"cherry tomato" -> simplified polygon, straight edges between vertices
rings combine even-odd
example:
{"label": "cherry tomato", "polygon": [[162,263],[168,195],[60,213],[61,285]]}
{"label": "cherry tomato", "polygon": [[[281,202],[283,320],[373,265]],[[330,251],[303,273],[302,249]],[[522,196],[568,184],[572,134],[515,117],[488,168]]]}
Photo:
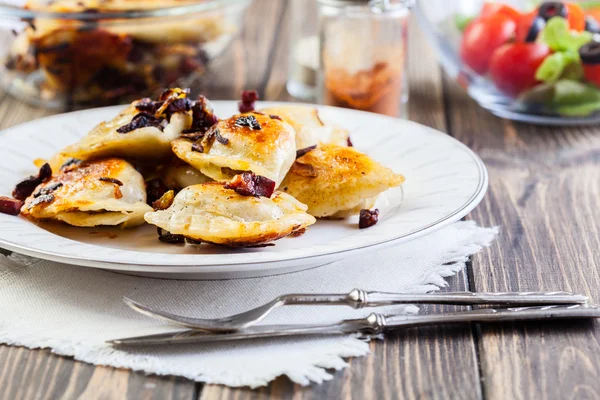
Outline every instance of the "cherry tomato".
{"label": "cherry tomato", "polygon": [[525,41],[528,35],[530,29],[532,25],[538,14],[537,9],[528,13],[522,14],[520,16],[516,23],[516,30],[515,35],[516,41],[523,42]]}
{"label": "cherry tomato", "polygon": [[484,74],[487,72],[490,59],[493,52],[498,48],[509,41],[513,37],[515,30],[515,23],[509,18],[503,15],[494,15],[489,17],[479,18],[471,22],[464,31],[460,48],[460,54],[464,63],[480,74]]}
{"label": "cherry tomato", "polygon": [[539,43],[511,43],[503,46],[496,50],[493,55],[490,62],[490,73],[493,81],[499,89],[506,94],[514,97],[523,91],[532,87],[538,83],[535,76],[536,71],[545,58],[549,55],[551,51],[545,44]]}
{"label": "cherry tomato", "polygon": [[568,19],[570,29],[577,31],[583,31],[585,28],[585,13],[583,9],[578,4],[572,3],[565,3],[567,10],[567,21]]}
{"label": "cherry tomato", "polygon": [[500,14],[508,17],[516,23],[517,23],[521,16],[521,13],[515,9],[509,6],[498,3],[493,2],[486,2],[483,6],[480,13],[479,17],[486,17],[495,15]]}
{"label": "cherry tomato", "polygon": [[594,84],[599,87],[600,87],[600,64],[583,64],[583,66],[584,76],[586,80]]}

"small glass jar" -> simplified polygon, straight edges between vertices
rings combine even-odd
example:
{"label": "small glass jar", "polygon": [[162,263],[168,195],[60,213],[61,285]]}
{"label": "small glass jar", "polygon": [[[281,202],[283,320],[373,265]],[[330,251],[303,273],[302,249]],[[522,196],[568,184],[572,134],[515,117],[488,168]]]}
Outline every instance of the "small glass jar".
{"label": "small glass jar", "polygon": [[288,80],[286,86],[289,93],[294,97],[305,100],[312,100],[316,99],[317,74],[319,67],[319,44],[317,18],[317,0],[290,0],[291,11],[289,14],[290,18],[289,69]]}
{"label": "small glass jar", "polygon": [[320,61],[321,65],[318,80],[319,101],[323,104],[372,112],[393,116],[405,117],[408,94],[406,82],[407,28],[410,0],[319,0]]}

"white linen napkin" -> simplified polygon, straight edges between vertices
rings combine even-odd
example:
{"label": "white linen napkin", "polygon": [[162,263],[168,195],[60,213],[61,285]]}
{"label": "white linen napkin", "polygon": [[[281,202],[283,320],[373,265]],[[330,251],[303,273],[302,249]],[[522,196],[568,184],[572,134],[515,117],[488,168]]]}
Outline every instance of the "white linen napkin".
{"label": "white linen napkin", "polygon": [[[353,337],[293,338],[226,343],[167,346],[126,351],[108,346],[104,342],[109,339],[170,331],[173,327],[138,314],[125,306],[121,300],[123,296],[176,313],[205,318],[221,317],[240,312],[267,302],[279,295],[289,293],[324,293],[347,292],[356,287],[368,290],[410,292],[427,292],[445,285],[444,277],[451,276],[464,267],[468,257],[490,244],[497,232],[496,228],[480,228],[472,221],[456,223],[420,239],[380,251],[369,252],[325,266],[301,272],[269,277],[218,281],[177,281],[135,277],[99,270],[39,260],[14,254],[9,257],[0,256],[0,343],[36,348],[50,348],[57,354],[71,356],[78,360],[94,364],[133,369],[161,375],[178,375],[197,381],[235,386],[261,387],[282,374],[302,385],[330,379],[327,368],[341,369],[346,366],[344,358],[368,354],[368,344]],[[263,324],[332,322],[345,318],[356,318],[371,313],[373,309],[353,310],[346,307],[317,307],[289,306],[274,311]],[[414,306],[386,307],[385,312],[417,312]]]}

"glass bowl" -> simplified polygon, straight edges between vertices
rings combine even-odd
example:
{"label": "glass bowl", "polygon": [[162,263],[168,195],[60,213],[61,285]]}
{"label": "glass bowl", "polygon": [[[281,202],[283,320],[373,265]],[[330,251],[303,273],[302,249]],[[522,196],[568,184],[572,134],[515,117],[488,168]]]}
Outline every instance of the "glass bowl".
{"label": "glass bowl", "polygon": [[[414,11],[417,21],[436,51],[439,60],[446,73],[453,79],[457,81],[478,104],[498,117],[529,123],[548,125],[571,125],[594,124],[600,123],[600,112],[584,117],[569,117],[560,115],[551,109],[538,103],[527,102],[507,96],[500,92],[489,78],[478,74],[462,62],[459,52],[460,41],[462,34],[458,27],[457,17],[464,16],[477,16],[485,0],[416,0]],[[529,10],[542,1],[503,0],[499,2],[523,11],[525,6]]]}
{"label": "glass bowl", "polygon": [[141,97],[154,95],[168,86],[194,87],[199,85],[211,61],[226,49],[236,33],[240,30],[244,13],[252,0],[127,0],[51,0],[41,4],[38,0],[28,0],[27,4],[8,3],[4,0],[0,4],[0,84],[4,90],[30,104],[55,109],[72,109],[125,103]]}

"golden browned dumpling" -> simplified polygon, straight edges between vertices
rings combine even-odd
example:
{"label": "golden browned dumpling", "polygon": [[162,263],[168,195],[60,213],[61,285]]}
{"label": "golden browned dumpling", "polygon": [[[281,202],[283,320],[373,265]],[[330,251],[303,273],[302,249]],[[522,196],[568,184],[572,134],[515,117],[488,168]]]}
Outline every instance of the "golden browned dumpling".
{"label": "golden browned dumpling", "polygon": [[373,207],[376,196],[390,188],[401,185],[404,181],[404,177],[383,166],[364,154],[351,147],[342,147],[334,145],[323,145],[297,159],[280,187],[282,191],[291,195],[308,206],[308,213],[316,217],[344,218],[358,213],[362,209]]}
{"label": "golden browned dumpling", "polygon": [[115,158],[80,164],[73,164],[54,174],[50,180],[38,186],[31,196],[27,198],[22,209],[22,215],[34,219],[46,219],[62,221],[74,226],[89,227],[104,225],[120,225],[124,227],[132,227],[144,223],[144,214],[152,209],[146,202],[146,194],[144,181],[141,175],[135,168],[125,161]]}
{"label": "golden browned dumpling", "polygon": [[[145,125],[140,119],[146,117],[141,117],[142,113],[134,106],[139,102],[134,102],[111,121],[103,122],[98,125],[77,143],[69,146],[60,152],[54,159],[63,159],[72,158],[87,160],[108,157],[116,157],[157,160],[168,158],[171,154],[170,143],[180,135],[183,130],[190,128],[192,120],[191,114],[187,112],[176,112],[169,119],[161,119]],[[50,162],[53,167],[60,162]],[[140,123],[132,122],[134,118]],[[142,126],[134,130],[136,125]]]}
{"label": "golden browned dumpling", "polygon": [[276,192],[270,197],[242,196],[232,189],[225,188],[223,183],[211,182],[188,187],[177,194],[172,205],[166,210],[148,212],[145,216],[146,221],[176,235],[182,235],[193,240],[235,247],[258,246],[279,239],[315,223],[315,218],[306,213],[306,206],[285,193]]}
{"label": "golden browned dumpling", "polygon": [[228,181],[235,175],[241,172],[251,171],[274,181],[278,184],[282,181],[294,161],[296,155],[295,132],[292,126],[280,119],[259,113],[249,113],[234,116],[228,119],[220,121],[205,134],[203,139],[194,142],[188,139],[178,139],[172,143],[173,152],[181,159],[185,161],[207,176],[218,181]]}
{"label": "golden browned dumpling", "polygon": [[325,124],[319,116],[318,110],[314,107],[294,105],[289,105],[285,106],[273,107],[260,110],[268,115],[277,115],[293,126],[296,131],[296,143],[297,149],[302,149],[319,144],[336,144],[340,146],[347,146],[348,142],[349,132],[343,128],[332,125]]}

